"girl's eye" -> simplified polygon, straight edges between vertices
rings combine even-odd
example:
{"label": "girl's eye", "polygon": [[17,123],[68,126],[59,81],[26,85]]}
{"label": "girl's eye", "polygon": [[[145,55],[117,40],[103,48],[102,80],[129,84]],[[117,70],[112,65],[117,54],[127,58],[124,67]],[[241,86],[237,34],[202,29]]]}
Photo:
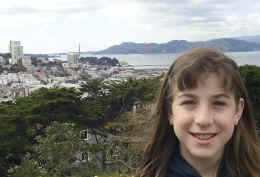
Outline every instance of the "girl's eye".
{"label": "girl's eye", "polygon": [[219,106],[225,106],[227,104],[224,102],[220,101],[216,101],[215,100],[214,105]]}
{"label": "girl's eye", "polygon": [[195,104],[195,101],[191,100],[186,100],[188,101],[184,101],[180,104],[183,105],[191,105]]}

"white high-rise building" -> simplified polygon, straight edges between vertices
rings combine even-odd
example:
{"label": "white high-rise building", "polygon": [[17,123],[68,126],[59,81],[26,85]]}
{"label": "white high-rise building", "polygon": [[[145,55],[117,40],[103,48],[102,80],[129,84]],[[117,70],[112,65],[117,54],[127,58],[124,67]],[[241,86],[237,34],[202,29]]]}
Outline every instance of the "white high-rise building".
{"label": "white high-rise building", "polygon": [[9,47],[9,51],[11,54],[11,64],[17,64],[19,60],[21,60],[23,56],[23,45],[22,47],[20,41],[14,41],[10,40]]}
{"label": "white high-rise building", "polygon": [[77,52],[71,52],[67,54],[68,65],[69,64],[74,65],[77,65],[79,60],[79,53]]}

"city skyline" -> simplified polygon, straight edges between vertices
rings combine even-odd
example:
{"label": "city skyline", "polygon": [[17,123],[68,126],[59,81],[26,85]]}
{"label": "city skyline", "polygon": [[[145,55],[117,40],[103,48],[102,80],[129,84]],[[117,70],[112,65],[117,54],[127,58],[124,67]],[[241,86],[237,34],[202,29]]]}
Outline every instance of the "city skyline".
{"label": "city skyline", "polygon": [[115,0],[98,0],[94,1],[78,0],[50,0],[40,1],[26,0],[24,1],[12,0],[2,2],[0,8],[1,30],[0,53],[8,52],[8,44],[10,40],[21,41],[24,48],[24,53],[48,53],[71,52],[77,52],[79,42],[82,52],[105,49],[105,48],[125,42],[147,43],[151,42],[162,43],[172,40],[179,40],[198,41],[226,37],[232,37],[252,35],[259,35],[260,23],[260,1],[256,0],[241,1],[225,0],[189,0],[181,1],[165,0],[159,1],[133,0],[129,1]]}

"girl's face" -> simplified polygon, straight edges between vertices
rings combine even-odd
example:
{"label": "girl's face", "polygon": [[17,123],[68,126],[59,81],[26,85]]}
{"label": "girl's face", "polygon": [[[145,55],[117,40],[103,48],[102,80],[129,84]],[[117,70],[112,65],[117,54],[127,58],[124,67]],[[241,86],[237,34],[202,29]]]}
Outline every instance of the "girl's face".
{"label": "girl's face", "polygon": [[220,159],[223,154],[225,146],[232,136],[234,127],[238,122],[242,114],[244,105],[244,101],[241,97],[238,104],[235,101],[233,93],[222,88],[221,81],[215,74],[210,74],[205,77],[201,77],[197,88],[189,89],[182,91],[176,89],[174,95],[174,100],[172,106],[173,113],[169,118],[170,123],[173,127],[176,135],[179,141],[180,151],[183,157],[187,160],[214,159]]}

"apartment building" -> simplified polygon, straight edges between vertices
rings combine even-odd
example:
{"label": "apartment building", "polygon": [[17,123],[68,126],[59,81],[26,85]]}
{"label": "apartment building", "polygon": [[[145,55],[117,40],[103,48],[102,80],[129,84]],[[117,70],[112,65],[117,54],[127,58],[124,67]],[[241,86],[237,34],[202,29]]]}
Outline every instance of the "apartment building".
{"label": "apartment building", "polygon": [[77,52],[69,52],[67,55],[67,60],[69,65],[77,65],[79,61],[79,53]]}
{"label": "apartment building", "polygon": [[22,47],[20,41],[16,41],[10,40],[9,47],[9,51],[11,54],[11,58],[10,63],[12,64],[16,64],[22,59],[23,55],[23,45]]}

